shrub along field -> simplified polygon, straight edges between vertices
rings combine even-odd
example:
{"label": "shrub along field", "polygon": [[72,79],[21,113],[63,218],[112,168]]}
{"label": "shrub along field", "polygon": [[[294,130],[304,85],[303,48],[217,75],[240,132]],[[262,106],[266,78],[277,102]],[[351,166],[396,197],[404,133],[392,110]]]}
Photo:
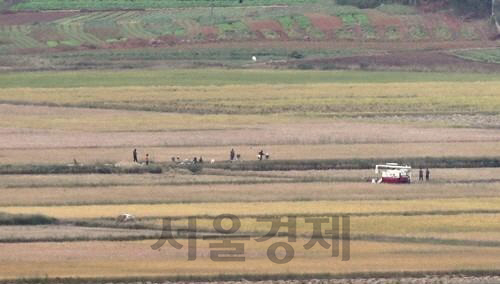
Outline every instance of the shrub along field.
{"label": "shrub along field", "polygon": [[[494,74],[467,74],[400,72],[240,70],[214,69],[152,70],[7,73],[0,74],[0,192],[0,278],[5,279],[78,277],[91,281],[125,282],[161,279],[242,279],[337,277],[341,275],[374,277],[381,274],[398,277],[403,273],[441,273],[496,274],[499,257],[498,224],[500,203],[498,171],[500,152],[498,76]],[[312,250],[303,249],[312,234],[312,224],[305,222],[304,217],[330,217],[350,214],[350,261],[343,261],[317,244]],[[239,233],[249,235],[251,240],[244,240],[246,262],[223,263],[210,260],[210,244],[218,241],[202,237],[214,237],[213,216],[230,213],[240,216],[242,223]],[[269,223],[256,222],[255,217],[269,217],[279,215],[298,215],[295,258],[287,264],[274,264],[267,257],[267,250],[272,243],[286,240],[283,235],[263,243],[253,240],[267,232]],[[167,245],[158,251],[150,249],[161,234],[162,218],[172,217],[177,240],[183,245],[187,244],[185,232],[189,215],[198,217],[198,259],[192,262],[187,261],[187,247],[177,250]],[[372,184],[375,163],[402,162],[413,165],[413,183],[409,185]],[[418,167],[430,167],[430,181],[417,181]],[[133,214],[137,220],[122,223],[115,220],[122,213]],[[257,161],[256,154],[261,149],[270,153],[270,160]],[[228,162],[231,147],[241,156],[239,161]],[[188,162],[201,156],[205,162],[194,167]],[[138,149],[140,163],[132,163],[132,151]]]}

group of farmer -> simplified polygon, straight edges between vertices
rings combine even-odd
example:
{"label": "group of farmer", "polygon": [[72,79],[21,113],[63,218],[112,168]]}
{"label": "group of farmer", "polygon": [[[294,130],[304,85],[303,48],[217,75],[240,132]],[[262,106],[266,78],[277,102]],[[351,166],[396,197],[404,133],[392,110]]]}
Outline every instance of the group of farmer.
{"label": "group of farmer", "polygon": [[[235,152],[234,147],[232,150],[231,148],[229,155],[229,159],[230,161],[234,161],[241,160],[241,156],[240,154]],[[270,157],[269,153],[265,153],[264,150],[260,150],[257,155],[257,159],[259,160],[263,160],[264,159],[268,160]],[[138,163],[139,163],[138,154],[137,149],[133,149],[132,154],[133,158],[133,162]],[[193,158],[192,162],[195,163],[203,163],[203,158],[200,156],[199,158],[195,157]],[[150,161],[148,152],[147,154],[146,152],[144,164],[149,165]],[[175,162],[180,162],[180,157],[172,157],[172,161]]]}
{"label": "group of farmer", "polygon": [[[133,152],[133,162],[138,163],[139,163],[138,158],[137,149],[134,149]],[[145,164],[148,165],[149,165],[149,155],[150,154],[146,153],[145,158]]]}
{"label": "group of farmer", "polygon": [[[420,168],[419,171],[419,181],[424,181],[424,172],[422,168]],[[429,181],[430,177],[430,170],[427,168],[426,167],[425,174],[425,180],[428,181]]]}
{"label": "group of farmer", "polygon": [[[241,155],[236,153],[234,149],[234,148],[230,150],[229,156],[229,160],[232,161],[236,161],[241,160]],[[270,155],[269,153],[265,153],[263,149],[261,149],[257,154],[257,159],[261,161],[261,160],[266,159],[267,161],[270,157]]]}
{"label": "group of farmer", "polygon": [[[137,149],[133,149],[132,154],[133,158],[133,162],[138,163],[139,163],[138,154]],[[198,159],[198,157],[194,157],[192,161],[194,163],[202,163],[204,162],[203,157],[200,156]],[[147,152],[145,155],[145,159],[144,163],[148,166],[150,162],[149,155]],[[172,162],[181,162],[180,159],[180,157],[176,156],[178,157],[173,157],[171,158]]]}

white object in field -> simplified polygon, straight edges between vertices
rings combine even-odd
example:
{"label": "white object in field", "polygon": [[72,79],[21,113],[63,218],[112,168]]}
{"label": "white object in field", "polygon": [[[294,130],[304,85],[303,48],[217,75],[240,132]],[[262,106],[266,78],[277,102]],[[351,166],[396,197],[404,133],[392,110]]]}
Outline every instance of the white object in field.
{"label": "white object in field", "polygon": [[380,165],[376,165],[375,169],[375,173],[377,174],[381,173],[381,182],[390,183],[411,183],[411,166],[407,165],[399,165],[396,163],[387,163]]}
{"label": "white object in field", "polygon": [[252,56],[252,59],[255,63],[257,60],[256,56]]}
{"label": "white object in field", "polygon": [[215,159],[211,159],[210,162],[212,164],[216,163],[215,162]]}
{"label": "white object in field", "polygon": [[128,213],[123,213],[121,214],[117,217],[116,222],[120,222],[118,223],[124,222],[135,221],[135,216],[132,215]]}

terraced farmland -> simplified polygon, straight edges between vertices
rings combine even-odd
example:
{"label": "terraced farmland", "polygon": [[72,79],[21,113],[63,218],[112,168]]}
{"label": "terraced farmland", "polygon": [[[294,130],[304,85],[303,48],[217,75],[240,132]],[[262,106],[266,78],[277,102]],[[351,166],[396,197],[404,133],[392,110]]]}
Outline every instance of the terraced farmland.
{"label": "terraced farmland", "polygon": [[[16,49],[43,48],[41,49],[82,47],[87,48],[108,48],[110,44],[114,46],[146,46],[188,42],[202,42],[214,40],[298,40],[356,40],[383,41],[406,40],[416,41],[427,40],[468,40],[472,33],[477,39],[484,36],[484,26],[477,22],[449,22],[438,14],[423,17],[417,14],[390,15],[384,10],[363,10],[334,5],[318,13],[316,4],[303,5],[301,1],[294,2],[292,8],[285,6],[273,6],[272,0],[264,3],[250,3],[245,7],[206,8],[175,9],[143,11],[108,11],[108,6],[96,7],[107,11],[73,13],[66,17],[58,18],[61,12],[24,12],[20,15],[33,15],[25,18],[25,22],[11,25],[12,19],[18,14],[6,14],[0,15],[2,41],[11,42]],[[50,9],[51,2],[43,1],[26,1],[10,8],[16,10],[29,10]],[[89,9],[96,4],[91,1],[78,1],[74,3],[68,2],[68,7],[75,9]],[[60,40],[42,40],[45,34],[49,35],[55,32],[60,36]],[[154,1],[150,3],[164,3],[168,6],[177,6],[169,1]],[[60,1],[52,1],[62,6],[53,9],[64,9],[67,7]],[[140,1],[124,1],[140,7]],[[190,7],[189,1],[178,1]],[[270,7],[255,7],[255,5],[271,5]],[[381,20],[387,17],[395,20]],[[212,29],[216,34],[206,32]],[[74,4],[85,5],[80,8]],[[147,40],[141,43],[138,39]]]}

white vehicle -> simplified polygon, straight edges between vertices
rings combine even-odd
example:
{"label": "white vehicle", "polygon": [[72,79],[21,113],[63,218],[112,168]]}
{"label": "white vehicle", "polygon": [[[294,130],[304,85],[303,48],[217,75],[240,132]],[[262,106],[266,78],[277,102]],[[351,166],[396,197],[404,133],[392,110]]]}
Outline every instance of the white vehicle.
{"label": "white vehicle", "polygon": [[385,163],[387,164],[377,165],[376,164],[375,171],[376,174],[380,174],[380,178],[379,178],[374,182],[378,183],[397,183],[395,184],[404,183],[411,183],[411,166],[407,165],[400,165],[396,163]]}

